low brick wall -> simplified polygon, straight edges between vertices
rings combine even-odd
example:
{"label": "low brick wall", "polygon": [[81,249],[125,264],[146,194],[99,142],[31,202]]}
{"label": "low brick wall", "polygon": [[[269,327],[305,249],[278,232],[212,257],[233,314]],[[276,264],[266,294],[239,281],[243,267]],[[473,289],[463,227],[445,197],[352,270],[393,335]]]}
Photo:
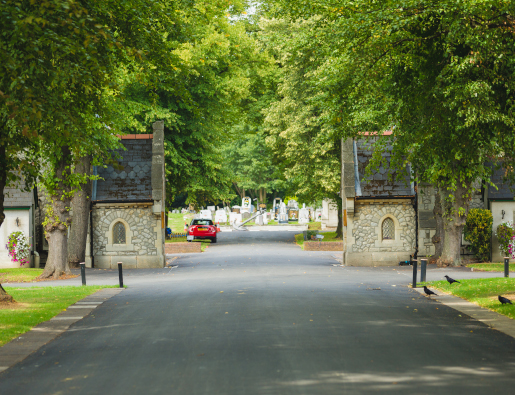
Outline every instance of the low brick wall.
{"label": "low brick wall", "polygon": [[304,250],[307,251],[343,251],[343,241],[340,242],[336,241],[321,242],[315,241],[305,241],[303,245],[304,245]]}
{"label": "low brick wall", "polygon": [[184,253],[201,253],[201,242],[177,242],[175,243],[165,243],[165,254]]}

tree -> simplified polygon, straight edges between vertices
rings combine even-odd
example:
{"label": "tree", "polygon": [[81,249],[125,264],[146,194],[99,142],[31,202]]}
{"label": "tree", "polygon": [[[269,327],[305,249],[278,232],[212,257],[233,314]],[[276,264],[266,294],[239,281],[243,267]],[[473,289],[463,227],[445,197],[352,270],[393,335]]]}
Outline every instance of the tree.
{"label": "tree", "polygon": [[[17,176],[12,170],[20,170],[29,186],[39,174],[42,162],[52,177],[42,179],[50,193],[53,210],[47,228],[52,232],[64,232],[61,228],[67,226],[69,221],[61,210],[68,211],[69,195],[85,178],[68,171],[74,166],[73,160],[60,163],[70,150],[71,159],[77,160],[85,155],[93,154],[97,160],[109,149],[117,146],[117,139],[106,126],[112,124],[114,117],[107,102],[118,94],[113,78],[122,65],[141,63],[150,53],[161,62],[173,64],[166,36],[174,27],[172,16],[175,2],[138,0],[92,2],[56,1],[39,2],[3,0],[0,9],[2,23],[0,28],[0,150],[2,166],[0,170],[0,188],[5,188],[4,182],[14,182]],[[62,261],[54,262],[57,258],[66,260],[66,253],[57,252],[60,246],[56,246],[44,274],[57,276],[65,265]],[[0,208],[0,225],[3,218],[3,204]],[[52,241],[62,238],[49,236]],[[41,160],[47,154],[47,160]],[[66,203],[63,208],[60,202]]]}
{"label": "tree", "polygon": [[323,110],[315,101],[319,92],[305,77],[313,67],[312,54],[318,43],[307,40],[316,21],[311,21],[288,24],[282,20],[265,22],[265,32],[268,41],[276,43],[282,77],[277,92],[280,100],[273,102],[266,111],[265,130],[267,134],[267,144],[274,154],[274,163],[282,170],[289,193],[297,196],[301,199],[313,202],[329,198],[338,204],[339,220],[336,237],[343,238],[342,212],[342,203],[339,196],[341,167],[341,140],[329,131],[327,125],[321,122]]}
{"label": "tree", "polygon": [[[303,0],[294,2],[286,0],[275,3],[278,9],[294,17],[317,18],[320,22],[312,32],[311,38],[323,37],[322,47],[312,54],[318,65],[315,71],[307,75],[309,81],[323,93],[317,97],[317,103],[325,112],[325,125],[336,124],[342,137],[357,137],[362,130],[380,131],[393,129],[392,142],[395,156],[392,164],[400,169],[409,161],[419,181],[429,182],[437,187],[440,195],[444,228],[443,249],[440,263],[457,266],[460,262],[460,240],[474,183],[478,178],[489,184],[491,173],[486,161],[502,159],[510,168],[514,160],[506,154],[515,148],[513,109],[514,61],[514,5],[510,2],[469,2],[413,0],[400,2],[388,1],[373,2],[366,0],[344,3],[336,7],[328,2],[309,3]],[[379,146],[375,155],[382,155]]]}

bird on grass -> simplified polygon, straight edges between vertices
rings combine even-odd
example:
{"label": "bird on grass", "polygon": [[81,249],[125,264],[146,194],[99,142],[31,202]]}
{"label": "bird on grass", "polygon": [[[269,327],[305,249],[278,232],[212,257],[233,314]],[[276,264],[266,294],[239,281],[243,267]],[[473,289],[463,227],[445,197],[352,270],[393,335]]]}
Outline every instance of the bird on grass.
{"label": "bird on grass", "polygon": [[449,277],[450,276],[445,275],[444,277],[446,278],[450,285],[451,284],[456,283],[460,283],[460,282],[454,279]]}
{"label": "bird on grass", "polygon": [[424,293],[425,291],[426,295],[430,296],[433,295],[438,296],[437,294],[430,290],[425,286],[423,287],[424,289]]}
{"label": "bird on grass", "polygon": [[499,294],[498,299],[501,303],[502,305],[507,304],[512,304],[511,300],[508,299],[500,295]]}

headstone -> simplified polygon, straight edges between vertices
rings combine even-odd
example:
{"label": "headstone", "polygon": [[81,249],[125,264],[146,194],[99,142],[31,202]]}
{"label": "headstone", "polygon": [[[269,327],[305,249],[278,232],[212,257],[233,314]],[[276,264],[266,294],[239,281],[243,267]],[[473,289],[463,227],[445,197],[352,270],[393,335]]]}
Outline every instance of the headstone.
{"label": "headstone", "polygon": [[255,220],[256,225],[260,225],[260,226],[264,224],[263,217],[263,216],[264,215],[261,214],[257,215],[257,216]]}
{"label": "headstone", "polygon": [[249,212],[243,212],[242,214],[242,218],[244,221],[250,218],[251,217],[251,213]]}
{"label": "headstone", "polygon": [[225,210],[217,210],[215,214],[215,223],[226,223],[227,221],[227,212],[226,214]]}
{"label": "headstone", "polygon": [[232,208],[232,212],[239,213],[241,212],[241,207],[239,206],[233,206]]}
{"label": "headstone", "polygon": [[303,208],[302,207],[299,211],[299,224],[304,224],[309,223],[309,209],[306,208],[304,203]]}
{"label": "headstone", "polygon": [[262,215],[263,219],[263,225],[267,225],[269,221],[270,213],[265,213]]}
{"label": "headstone", "polygon": [[240,210],[241,213],[246,212],[250,212],[251,206],[251,198],[249,197],[244,197],[242,200],[242,204]]}
{"label": "headstone", "polygon": [[229,215],[229,220],[230,224],[234,224],[235,222],[238,224],[242,222],[242,214],[234,212],[231,212]]}
{"label": "headstone", "polygon": [[217,210],[216,209],[215,206],[207,206],[207,210],[209,210],[213,212]]}
{"label": "headstone", "polygon": [[198,218],[201,219],[208,219],[212,220],[212,214],[211,210],[201,210]]}
{"label": "headstone", "polygon": [[250,213],[254,213],[255,211],[255,207],[256,206],[252,205],[250,207]]}
{"label": "headstone", "polygon": [[278,220],[279,223],[281,224],[288,223],[288,218],[287,209],[286,205],[282,202],[281,201],[281,205],[279,209]]}

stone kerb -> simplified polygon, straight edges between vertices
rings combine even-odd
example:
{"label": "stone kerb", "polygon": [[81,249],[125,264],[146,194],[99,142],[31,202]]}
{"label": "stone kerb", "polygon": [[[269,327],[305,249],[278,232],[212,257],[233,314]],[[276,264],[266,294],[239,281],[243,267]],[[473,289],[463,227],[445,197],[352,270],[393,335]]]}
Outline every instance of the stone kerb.
{"label": "stone kerb", "polygon": [[165,243],[165,254],[184,253],[201,253],[201,243],[197,242],[179,242],[175,243]]}
{"label": "stone kerb", "polygon": [[343,241],[329,241],[325,242],[311,241],[305,241],[303,245],[304,245],[304,250],[307,251],[343,251]]}

